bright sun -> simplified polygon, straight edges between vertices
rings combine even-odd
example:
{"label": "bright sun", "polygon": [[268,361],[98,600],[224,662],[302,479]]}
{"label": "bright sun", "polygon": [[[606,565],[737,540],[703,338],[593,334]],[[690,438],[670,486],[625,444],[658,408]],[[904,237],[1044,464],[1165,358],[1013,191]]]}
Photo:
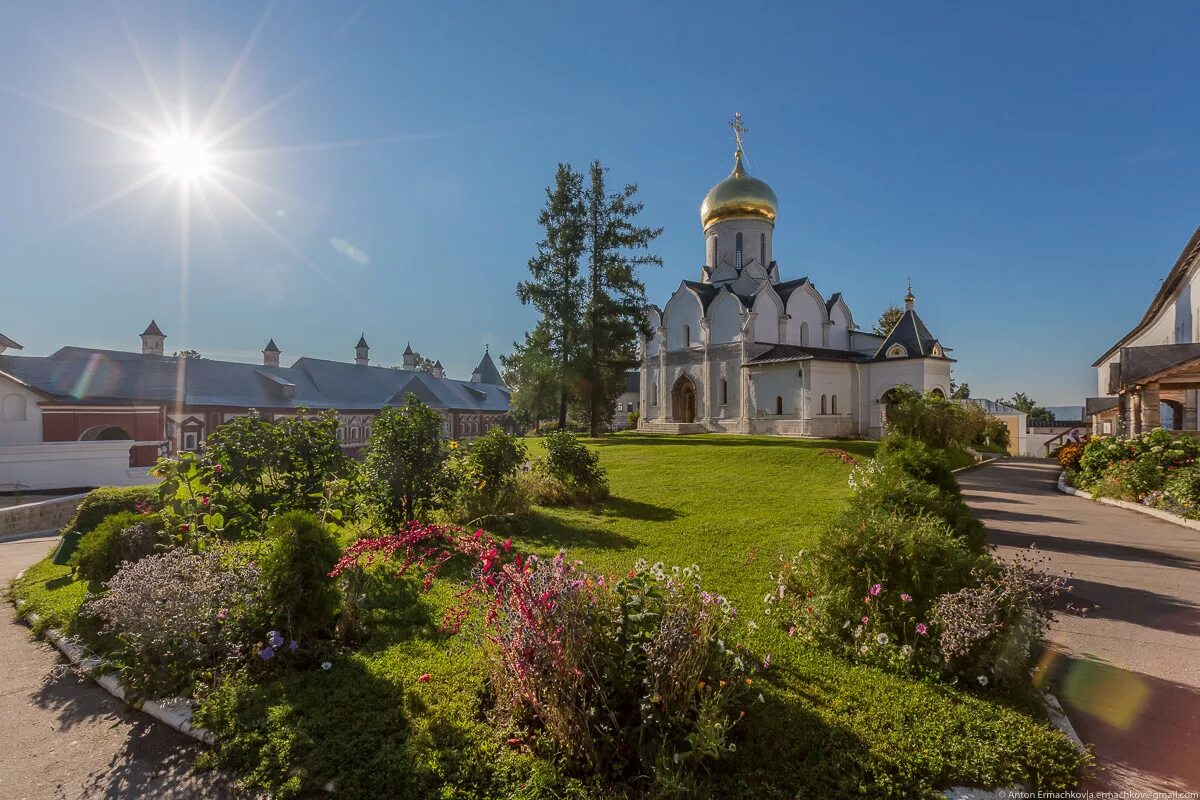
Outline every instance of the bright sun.
{"label": "bright sun", "polygon": [[184,182],[188,182],[206,177],[212,173],[213,161],[208,143],[198,137],[187,135],[173,135],[158,141],[155,146],[155,157],[163,170]]}

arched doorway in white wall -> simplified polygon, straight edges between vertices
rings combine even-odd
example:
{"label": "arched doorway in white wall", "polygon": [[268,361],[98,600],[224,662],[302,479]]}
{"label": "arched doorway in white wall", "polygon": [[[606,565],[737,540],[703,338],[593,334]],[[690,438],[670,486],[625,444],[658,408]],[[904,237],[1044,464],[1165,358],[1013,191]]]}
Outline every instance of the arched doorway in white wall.
{"label": "arched doorway in white wall", "polygon": [[687,375],[683,373],[677,380],[672,390],[672,417],[674,421],[684,423],[691,423],[695,421],[696,413],[696,387],[694,381]]}

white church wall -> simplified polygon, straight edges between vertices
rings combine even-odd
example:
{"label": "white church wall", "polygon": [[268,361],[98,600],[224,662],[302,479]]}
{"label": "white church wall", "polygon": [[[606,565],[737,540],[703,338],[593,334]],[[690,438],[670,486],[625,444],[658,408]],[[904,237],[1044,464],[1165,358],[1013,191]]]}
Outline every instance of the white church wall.
{"label": "white church wall", "polygon": [[849,331],[850,320],[840,303],[835,306],[830,314],[830,318],[833,324],[829,327],[829,335],[828,346],[833,349],[844,350],[850,350]]}
{"label": "white church wall", "polygon": [[38,402],[41,397],[15,381],[0,375],[0,445],[37,443],[42,441],[42,414]]}
{"label": "white church wall", "polygon": [[719,344],[735,341],[740,335],[741,322],[740,317],[741,302],[731,294],[726,293],[717,297],[710,308],[710,344]]}
{"label": "white church wall", "polygon": [[[788,299],[786,312],[791,318],[787,320],[786,335],[786,342],[790,344],[821,347],[823,340],[823,324],[825,320],[824,305],[804,287],[793,290]],[[807,339],[803,340],[801,335],[802,327],[807,331]]]}
{"label": "white church wall", "polygon": [[773,297],[769,295],[760,295],[755,303],[754,310],[755,314],[753,326],[753,341],[765,343],[779,343],[779,322],[782,309],[776,305]]}
{"label": "white church wall", "polygon": [[664,310],[664,327],[667,333],[666,347],[669,352],[700,344],[701,339],[700,322],[702,311],[699,299],[688,290],[680,288]]}
{"label": "white church wall", "polygon": [[[712,375],[712,407],[708,414],[709,417],[720,420],[739,419],[741,414],[741,375],[740,364],[737,359],[714,359],[709,362]],[[726,382],[722,393],[722,380]]]}
{"label": "white church wall", "polygon": [[647,362],[643,365],[645,396],[641,398],[641,407],[643,411],[643,416],[647,418],[656,418],[660,416],[661,409],[660,400],[661,395],[660,386],[660,373],[657,359],[651,362]]}
{"label": "white church wall", "polygon": [[754,389],[752,395],[754,402],[750,417],[778,416],[777,398],[782,401],[782,415],[800,417],[803,407],[803,397],[802,382],[799,376],[801,368],[798,363],[790,363],[753,373]]}

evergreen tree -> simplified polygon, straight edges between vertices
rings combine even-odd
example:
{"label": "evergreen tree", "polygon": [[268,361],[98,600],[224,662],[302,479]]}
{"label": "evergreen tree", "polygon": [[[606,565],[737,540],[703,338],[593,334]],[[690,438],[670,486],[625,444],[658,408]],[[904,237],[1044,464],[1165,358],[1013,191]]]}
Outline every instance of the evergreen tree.
{"label": "evergreen tree", "polygon": [[557,366],[553,360],[549,332],[546,325],[539,323],[531,333],[526,333],[522,343],[514,343],[512,353],[500,358],[506,385],[513,390],[510,407],[510,412],[514,419],[523,424],[531,424],[536,430],[540,430],[540,421],[556,414],[560,388]]}
{"label": "evergreen tree", "polygon": [[874,327],[874,333],[881,336],[887,336],[899,321],[904,314],[904,310],[895,304],[891,304],[881,313]]}
{"label": "evergreen tree", "polygon": [[559,163],[554,185],[546,189],[547,203],[537,218],[545,237],[537,244],[537,254],[528,262],[531,278],[518,284],[517,294],[522,303],[533,305],[542,317],[538,324],[553,365],[555,381],[557,385],[559,425],[565,427],[571,386],[581,345],[581,320],[583,312],[584,283],[580,276],[585,236],[585,213],[583,197],[583,175],[572,170],[569,164]]}
{"label": "evergreen tree", "polygon": [[646,302],[644,285],[638,277],[638,269],[646,265],[662,265],[662,258],[647,251],[663,229],[638,226],[636,222],[644,206],[635,200],[637,184],[628,184],[619,191],[608,193],[605,179],[606,168],[597,160],[590,165],[588,186],[584,193],[586,212],[586,240],[588,260],[583,337],[584,345],[579,372],[581,382],[578,400],[593,438],[611,425],[615,401],[624,391],[625,373],[638,364],[637,339],[650,333],[645,317]]}

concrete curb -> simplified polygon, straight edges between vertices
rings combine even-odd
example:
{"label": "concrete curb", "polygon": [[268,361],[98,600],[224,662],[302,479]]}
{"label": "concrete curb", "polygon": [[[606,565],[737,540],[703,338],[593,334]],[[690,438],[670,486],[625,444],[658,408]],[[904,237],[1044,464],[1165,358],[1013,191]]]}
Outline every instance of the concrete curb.
{"label": "concrete curb", "polygon": [[[141,703],[130,703],[127,699],[126,692],[113,672],[96,673],[107,663],[95,655],[86,655],[83,649],[74,641],[64,636],[57,629],[47,628],[43,632],[45,638],[55,645],[71,664],[78,666],[96,683],[119,700],[163,723],[177,731],[210,746],[217,742],[211,731],[191,725],[193,713],[190,701],[179,697],[145,701]],[[35,613],[22,615],[23,620],[32,628],[39,619]],[[20,614],[20,602],[16,607]],[[17,575],[17,580],[22,575],[23,571]]]}
{"label": "concrete curb", "polygon": [[10,534],[6,534],[0,537],[0,544],[38,538],[49,538],[61,536],[58,529],[45,529],[47,530]]}
{"label": "concrete curb", "polygon": [[1125,509],[1160,519],[1177,525],[1195,530],[1200,530],[1200,521],[1187,519],[1163,510],[1148,507],[1141,504],[1093,495],[1083,490],[1077,489],[1066,484],[1065,479],[1065,471],[1058,478],[1057,487],[1060,492],[1070,495],[1092,500],[1099,503]]}

